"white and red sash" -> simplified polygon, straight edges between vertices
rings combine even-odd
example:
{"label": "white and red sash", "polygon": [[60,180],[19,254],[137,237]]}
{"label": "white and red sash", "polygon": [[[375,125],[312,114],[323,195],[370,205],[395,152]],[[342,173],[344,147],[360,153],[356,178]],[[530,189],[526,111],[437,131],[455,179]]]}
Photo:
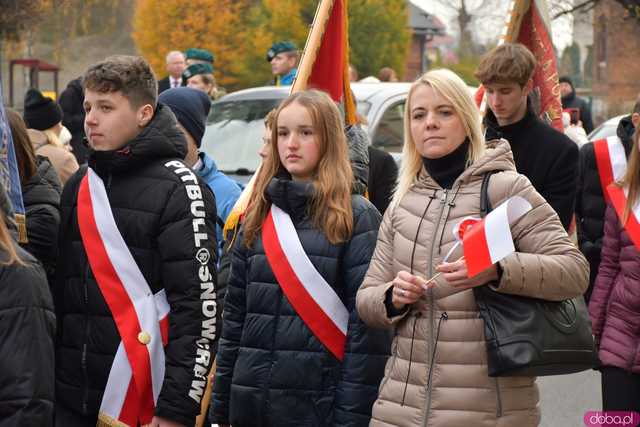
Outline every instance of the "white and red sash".
{"label": "white and red sash", "polygon": [[616,135],[605,139],[598,140],[593,143],[597,167],[600,181],[604,197],[607,201],[609,197],[607,189],[612,182],[617,182],[621,180],[626,172],[627,162],[625,150],[621,140]]}
{"label": "white and red sash", "polygon": [[262,228],[262,240],[268,262],[280,286],[296,312],[320,342],[339,360],[343,361],[349,313],[337,294],[316,269],[305,252],[290,216],[273,204]]}
{"label": "white and red sash", "polygon": [[122,341],[119,346],[111,368],[100,409],[98,425],[128,426],[145,425],[151,422],[164,377],[165,363],[164,345],[167,340],[169,307],[164,291],[154,295],[124,241],[115,222],[104,184],[90,167],[81,182],[78,194],[78,221],[82,240],[88,260],[101,292],[112,314]]}
{"label": "white and red sash", "polygon": [[640,201],[636,201],[636,202],[629,213],[626,223],[623,224],[624,212],[628,196],[628,188],[623,188],[615,184],[611,184],[607,189],[610,200],[625,230],[638,250],[640,250]]}

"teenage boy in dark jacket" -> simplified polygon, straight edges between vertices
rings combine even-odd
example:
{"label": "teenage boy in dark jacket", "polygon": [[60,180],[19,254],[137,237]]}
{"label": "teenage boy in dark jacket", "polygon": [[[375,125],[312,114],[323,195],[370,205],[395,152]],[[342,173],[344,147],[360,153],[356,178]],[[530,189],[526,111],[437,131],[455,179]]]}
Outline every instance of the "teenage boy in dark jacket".
{"label": "teenage boy in dark jacket", "polygon": [[[588,302],[600,265],[606,207],[606,203],[603,192],[596,160],[594,146],[594,140],[584,145],[580,150],[580,171],[576,204],[576,214],[579,248],[590,263],[590,284],[585,296]],[[622,144],[627,158],[632,148],[634,132],[640,123],[640,100],[635,104],[632,114],[621,119],[617,129],[617,136]]]}
{"label": "teenage boy in dark jacket", "polygon": [[515,43],[503,43],[484,56],[476,71],[475,75],[485,88],[488,109],[484,121],[487,140],[503,138],[510,143],[518,173],[527,176],[536,190],[545,198],[558,215],[565,229],[569,228],[574,212],[578,167],[578,148],[570,139],[541,120],[533,110],[527,98],[533,87],[532,78],[536,64],[535,56],[523,45]]}
{"label": "teenage boy in dark jacket", "polygon": [[[114,56],[91,66],[84,75],[85,130],[91,147],[88,162],[67,183],[62,194],[61,255],[55,294],[59,328],[56,364],[56,426],[95,426],[98,416],[104,422],[105,406],[119,400],[109,401],[110,378],[121,340],[135,378],[134,388],[138,389],[138,372],[131,359],[136,357],[129,350],[147,349],[150,356],[141,357],[149,362],[155,375],[154,344],[168,341],[164,347],[164,374],[161,378],[160,389],[156,392],[156,376],[152,375],[153,390],[145,389],[123,399],[122,414],[127,406],[140,405],[139,417],[132,420],[133,425],[172,426],[193,426],[198,415],[213,357],[210,350],[217,339],[216,265],[215,200],[207,186],[182,162],[187,150],[185,140],[169,108],[157,103],[156,80],[148,64],[140,57]],[[133,308],[134,319],[148,315],[132,304],[112,305],[112,293],[121,292],[114,274],[111,282],[104,282],[106,260],[110,262],[132,301],[137,301],[125,283],[128,272],[138,269],[141,274],[134,285],[148,290],[141,299],[151,298],[156,307],[164,292],[168,309],[168,333],[154,334],[159,322],[143,323],[130,334],[121,327],[121,305]],[[101,228],[113,223],[111,241]],[[101,211],[113,213],[112,222],[102,219]],[[95,196],[100,188],[104,189],[107,202]],[[137,396],[152,391],[151,410],[148,405],[150,398]],[[102,243],[106,256],[96,262]],[[93,220],[99,233],[88,233]],[[118,236],[125,243],[117,247]]]}

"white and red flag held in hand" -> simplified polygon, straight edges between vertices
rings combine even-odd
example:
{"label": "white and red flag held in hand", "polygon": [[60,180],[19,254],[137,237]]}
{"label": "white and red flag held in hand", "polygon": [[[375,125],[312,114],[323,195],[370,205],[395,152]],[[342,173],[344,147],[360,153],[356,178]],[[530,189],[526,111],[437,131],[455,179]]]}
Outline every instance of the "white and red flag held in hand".
{"label": "white and red flag held in hand", "polygon": [[[468,221],[468,228],[461,233],[464,255],[467,266],[469,279],[485,270],[515,251],[510,225],[533,208],[531,204],[522,197],[514,196],[505,201],[481,220]],[[457,224],[456,229],[461,228]]]}
{"label": "white and red flag held in hand", "polygon": [[596,161],[600,182],[605,199],[609,200],[609,194],[607,189],[613,182],[618,182],[623,178],[627,168],[627,160],[625,150],[621,140],[616,136],[612,136],[607,138],[595,141],[593,144]]}

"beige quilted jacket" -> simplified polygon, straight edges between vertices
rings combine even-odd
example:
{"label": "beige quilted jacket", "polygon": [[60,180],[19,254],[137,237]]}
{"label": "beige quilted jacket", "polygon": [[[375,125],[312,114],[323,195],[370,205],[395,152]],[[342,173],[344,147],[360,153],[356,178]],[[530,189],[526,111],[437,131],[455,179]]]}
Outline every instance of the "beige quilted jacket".
{"label": "beige quilted jacket", "polygon": [[[432,427],[467,427],[471,426],[526,427],[539,425],[540,415],[538,389],[534,377],[489,378],[487,372],[483,322],[480,318],[473,291],[453,289],[442,279],[403,315],[389,318],[384,303],[385,295],[397,273],[403,269],[428,278],[454,243],[452,228],[465,216],[479,216],[481,179],[489,171],[500,171],[492,175],[488,192],[493,208],[511,196],[520,195],[532,203],[533,209],[511,227],[518,251],[500,262],[503,272],[498,288],[502,292],[555,300],[567,299],[582,294],[588,284],[588,263],[569,239],[554,211],[535,190],[527,178],[516,173],[511,150],[506,140],[488,143],[489,148],[483,157],[465,170],[450,190],[443,190],[422,170],[414,185],[398,206],[387,210],[379,234],[376,249],[365,279],[357,295],[357,309],[362,319],[371,327],[396,328],[392,350],[372,413],[371,426]],[[461,257],[461,250],[456,250],[451,259]]]}

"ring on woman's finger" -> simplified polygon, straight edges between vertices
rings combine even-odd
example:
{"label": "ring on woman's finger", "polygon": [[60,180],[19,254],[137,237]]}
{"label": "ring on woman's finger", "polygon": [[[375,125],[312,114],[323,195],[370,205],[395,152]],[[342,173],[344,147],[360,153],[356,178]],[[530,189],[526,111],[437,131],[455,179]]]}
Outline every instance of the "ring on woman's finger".
{"label": "ring on woman's finger", "polygon": [[406,297],[406,290],[402,289],[401,290],[401,295],[404,297]]}

